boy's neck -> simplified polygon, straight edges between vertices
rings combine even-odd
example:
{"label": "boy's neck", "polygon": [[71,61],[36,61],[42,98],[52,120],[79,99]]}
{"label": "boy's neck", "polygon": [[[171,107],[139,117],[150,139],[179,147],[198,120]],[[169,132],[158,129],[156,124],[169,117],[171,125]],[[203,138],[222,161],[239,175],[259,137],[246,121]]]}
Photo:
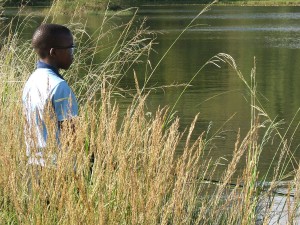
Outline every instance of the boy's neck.
{"label": "boy's neck", "polygon": [[53,67],[58,71],[59,71],[59,69],[56,64],[57,63],[55,63],[50,60],[46,58],[44,59],[40,59],[40,61],[49,65]]}
{"label": "boy's neck", "polygon": [[49,64],[48,64],[45,62],[41,60],[39,60],[37,64],[37,69],[41,68],[45,68],[50,69],[59,77],[64,80],[65,80],[56,68]]}

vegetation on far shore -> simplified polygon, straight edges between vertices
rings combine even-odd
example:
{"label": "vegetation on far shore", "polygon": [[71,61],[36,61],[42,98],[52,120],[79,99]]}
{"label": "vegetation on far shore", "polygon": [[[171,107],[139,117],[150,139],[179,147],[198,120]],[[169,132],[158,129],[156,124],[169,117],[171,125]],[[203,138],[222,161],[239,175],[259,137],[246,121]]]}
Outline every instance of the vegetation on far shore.
{"label": "vegetation on far shore", "polygon": [[[201,4],[205,5],[211,3],[212,0],[195,1],[169,0],[163,0],[159,1],[145,0],[140,1],[138,0],[89,0],[91,1],[79,0],[74,1],[72,0],[54,0],[56,7],[56,13],[73,14],[74,11],[81,14],[90,13],[101,13],[105,12],[107,13],[117,11],[121,11],[127,8],[134,7],[156,5],[173,4],[171,5]],[[14,15],[18,11],[17,7],[26,6],[30,7],[23,7],[21,14],[25,14],[31,13],[31,7],[43,7],[50,8],[53,4],[53,0],[47,0],[43,1],[39,0],[0,0],[0,10],[3,9],[0,12],[0,16],[3,15]],[[300,6],[300,0],[256,0],[216,0],[214,5],[223,6]],[[44,14],[48,9],[34,12],[37,14]]]}
{"label": "vegetation on far shore", "polygon": [[[68,8],[81,7],[85,9],[90,11],[105,10],[107,7],[113,10],[119,10],[123,8],[129,7],[133,7],[142,5],[165,4],[207,4],[212,2],[212,0],[191,0],[187,1],[179,0],[159,0],[161,1],[153,0],[92,0],[88,1],[80,0],[75,1],[69,0],[55,0],[53,1],[59,2]],[[237,5],[260,6],[295,6],[300,5],[300,0],[218,0],[215,5]],[[34,6],[52,6],[53,0],[47,0],[43,1],[39,0],[0,0],[0,5],[9,6],[19,6],[23,5]]]}
{"label": "vegetation on far shore", "polygon": [[300,0],[292,0],[294,1],[288,0],[290,1],[286,0],[223,0],[218,2],[219,5],[227,5],[246,6],[299,6],[300,4]]}

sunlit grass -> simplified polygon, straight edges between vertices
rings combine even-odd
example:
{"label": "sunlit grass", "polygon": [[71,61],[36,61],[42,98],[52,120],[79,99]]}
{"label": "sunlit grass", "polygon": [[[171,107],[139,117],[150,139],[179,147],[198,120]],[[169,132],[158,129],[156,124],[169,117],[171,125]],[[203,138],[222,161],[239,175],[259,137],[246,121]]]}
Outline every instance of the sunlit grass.
{"label": "sunlit grass", "polygon": [[[64,74],[79,98],[80,106],[80,117],[75,121],[76,131],[75,137],[67,132],[62,138],[62,149],[58,152],[55,142],[49,141],[46,154],[56,153],[59,155],[56,168],[43,168],[29,167],[26,163],[21,94],[24,83],[33,69],[36,57],[30,46],[30,41],[24,42],[20,37],[25,20],[14,30],[8,25],[9,34],[3,43],[0,54],[0,121],[1,125],[0,150],[0,224],[253,224],[257,223],[266,224],[277,218],[273,213],[272,201],[282,184],[283,178],[287,179],[284,197],[292,195],[292,200],[286,203],[289,223],[296,219],[299,201],[299,173],[298,161],[293,158],[293,149],[289,149],[293,137],[287,137],[278,130],[282,124],[271,119],[258,99],[255,80],[256,72],[255,64],[247,80],[240,71],[233,58],[229,54],[221,53],[209,59],[207,63],[221,67],[226,63],[235,71],[249,94],[249,110],[251,114],[250,128],[246,135],[237,134],[235,146],[232,146],[232,159],[223,168],[222,175],[216,180],[215,176],[219,161],[208,156],[216,134],[211,138],[207,138],[204,132],[195,139],[192,136],[199,116],[195,114],[195,119],[185,131],[180,131],[180,118],[173,117],[172,106],[162,106],[150,117],[146,115],[146,100],[152,91],[136,83],[136,89],[128,91],[120,89],[118,85],[123,76],[128,72],[133,64],[139,63],[143,66],[147,66],[148,61],[142,62],[141,57],[151,54],[152,45],[155,41],[155,35],[148,32],[142,22],[138,28],[134,27],[135,13],[132,19],[121,26],[105,26],[110,20],[110,16],[105,17],[95,33],[89,34],[84,23],[70,21],[68,25],[74,33],[77,48],[74,62],[71,69]],[[265,149],[266,144],[271,142],[278,143],[274,157],[277,166],[271,165],[268,174],[259,175],[258,166],[262,160],[261,154]],[[120,37],[114,42],[108,44],[109,52],[101,64],[95,63],[93,59],[102,49],[101,40],[106,39],[111,35],[111,29],[120,31]],[[115,94],[123,95],[130,91],[131,103],[121,117],[120,106],[114,99]],[[285,166],[292,160],[296,169],[288,174]],[[236,176],[237,167],[240,163],[244,164],[242,172]],[[93,153],[95,160],[91,171],[90,157]],[[56,21],[55,17],[46,17],[45,21]],[[84,77],[73,76],[84,72]],[[76,172],[74,168],[74,158],[76,158]],[[155,73],[150,71],[151,77]]]}

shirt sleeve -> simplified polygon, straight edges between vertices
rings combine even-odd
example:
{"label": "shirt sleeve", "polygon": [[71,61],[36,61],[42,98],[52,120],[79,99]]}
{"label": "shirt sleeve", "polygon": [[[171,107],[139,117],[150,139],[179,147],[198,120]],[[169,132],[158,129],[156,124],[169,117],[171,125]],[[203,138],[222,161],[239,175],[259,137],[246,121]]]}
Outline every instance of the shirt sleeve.
{"label": "shirt sleeve", "polygon": [[78,104],[75,96],[73,92],[69,86],[68,86],[67,82],[63,81],[58,84],[53,90],[52,97],[52,102],[55,113],[58,121],[62,121],[70,119],[78,115]]}

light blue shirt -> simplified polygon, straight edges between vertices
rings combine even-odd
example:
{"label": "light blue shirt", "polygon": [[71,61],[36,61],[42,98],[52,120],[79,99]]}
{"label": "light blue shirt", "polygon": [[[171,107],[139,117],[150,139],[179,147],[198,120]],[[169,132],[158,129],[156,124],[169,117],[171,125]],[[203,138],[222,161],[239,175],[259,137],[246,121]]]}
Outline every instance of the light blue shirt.
{"label": "light blue shirt", "polygon": [[23,103],[24,112],[26,119],[25,135],[26,145],[26,153],[29,158],[28,164],[36,164],[45,166],[45,159],[43,149],[47,146],[48,130],[45,121],[47,116],[53,121],[53,125],[56,126],[56,141],[59,146],[59,136],[58,121],[69,120],[78,115],[78,104],[75,95],[67,83],[54,67],[42,62],[37,62],[37,69],[33,72],[24,86],[22,99]]}

